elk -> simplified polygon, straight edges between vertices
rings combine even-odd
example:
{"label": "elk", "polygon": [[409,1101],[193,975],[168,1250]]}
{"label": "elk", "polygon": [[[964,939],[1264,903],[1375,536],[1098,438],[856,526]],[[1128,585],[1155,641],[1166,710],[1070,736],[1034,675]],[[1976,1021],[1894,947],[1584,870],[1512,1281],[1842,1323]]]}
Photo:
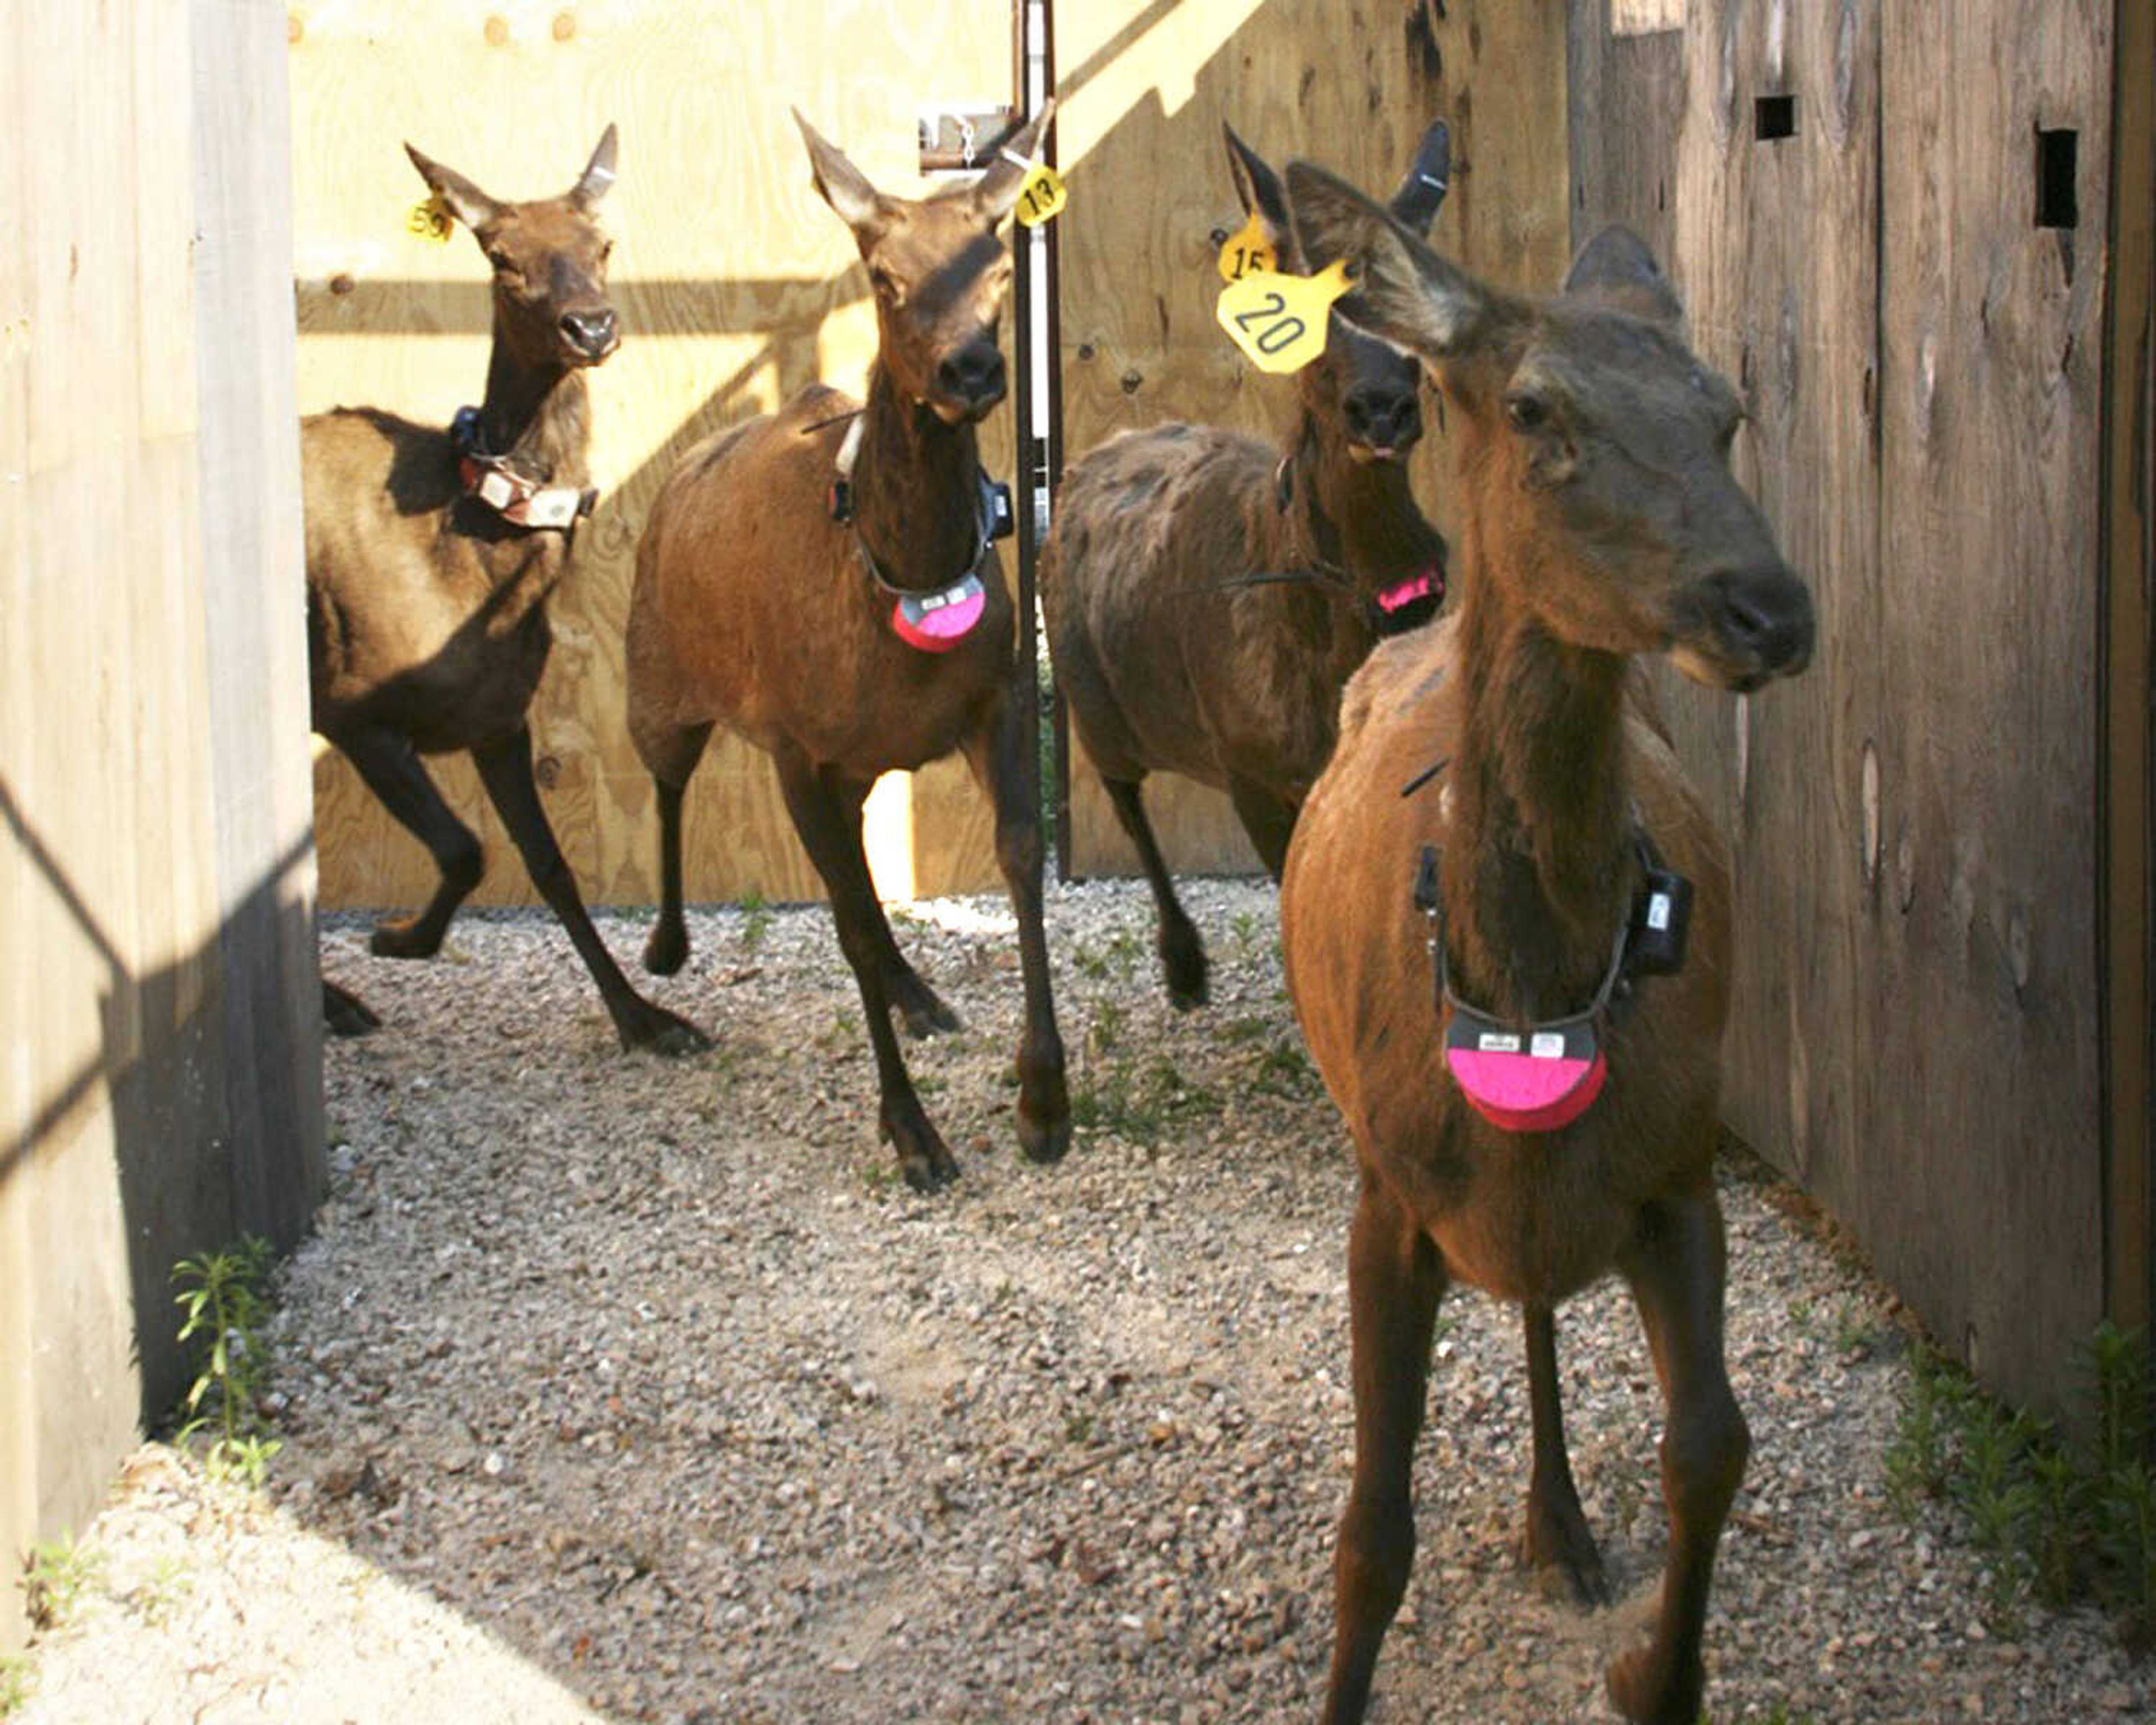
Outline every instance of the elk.
{"label": "elk", "polygon": [[[1691,1725],[1703,1696],[1702,1628],[1717,1543],[1750,1442],[1723,1365],[1724,1237],[1712,1176],[1731,951],[1731,879],[1727,850],[1665,742],[1629,693],[1631,656],[1661,653],[1702,684],[1745,692],[1804,667],[1815,634],[1810,598],[1727,463],[1742,410],[1729,386],[1687,349],[1675,294],[1637,237],[1611,228],[1584,247],[1557,299],[1532,303],[1477,283],[1331,175],[1299,162],[1286,175],[1297,234],[1313,260],[1346,259],[1357,284],[1345,314],[1420,357],[1452,404],[1462,514],[1460,608],[1436,628],[1380,646],[1347,688],[1336,754],[1303,810],[1283,880],[1282,928],[1290,988],[1311,1049],[1353,1138],[1361,1177],[1348,1251],[1357,1450],[1335,1557],[1336,1630],[1325,1718],[1363,1717],[1380,1641],[1400,1602],[1414,1550],[1410,1477],[1438,1301],[1455,1279],[1524,1307],[1533,1439],[1524,1544],[1532,1562],[1559,1566],[1586,1603],[1605,1600],[1609,1588],[1569,1471],[1558,1400],[1553,1307],[1614,1266],[1633,1291],[1666,1406],[1660,1464],[1671,1534],[1652,1635],[1609,1666],[1609,1695],[1628,1719]],[[1689,947],[1674,964],[1653,907],[1681,900],[1666,869],[1692,883]]]}
{"label": "elk", "polygon": [[915,201],[882,193],[797,112],[817,191],[853,233],[874,294],[879,344],[863,403],[820,384],[804,388],[776,413],[725,429],[689,450],[663,486],[640,539],[627,634],[629,730],[654,782],[660,827],[662,904],[644,960],[658,974],[678,971],[689,950],[682,911],[682,796],[715,726],[722,724],[772,757],[793,824],[829,894],[840,947],[858,983],[879,1070],[880,1126],[912,1187],[932,1191],[957,1177],[957,1164],[919,1102],[891,1023],[894,1008],[916,1036],[957,1027],[957,1018],[900,952],[872,885],[862,845],[862,803],[877,777],[960,752],[994,808],[997,852],[1019,924],[1026,1020],[1018,1054],[1019,1143],[1034,1162],[1055,1161],[1068,1147],[1070,1124],[1063,1047],[1055,1022],[1043,921],[1035,701],[1029,663],[1015,652],[1014,611],[992,542],[993,490],[979,465],[976,426],[1004,396],[1007,375],[996,332],[1013,266],[998,232],[1015,203],[1053,103],[1011,138],[977,182]]}
{"label": "elk", "polygon": [[[1172,1003],[1189,1009],[1208,999],[1208,960],[1199,936],[1178,901],[1141,797],[1143,778],[1171,770],[1225,792],[1267,871],[1278,880],[1299,809],[1332,752],[1341,688],[1378,638],[1426,622],[1443,599],[1445,543],[1414,501],[1404,460],[1422,436],[1419,363],[1332,316],[1323,356],[1299,373],[1300,414],[1280,448],[1224,429],[1175,423],[1121,434],[1086,454],[1066,475],[1040,577],[1051,657],[1075,726],[1137,852],[1158,907],[1158,947]],[[1284,193],[1276,172],[1229,128],[1224,128],[1232,177],[1245,211],[1255,216],[1285,270],[1298,265]],[[1431,126],[1389,208],[1399,220],[1425,234],[1444,198],[1449,135],[1442,121]]]}
{"label": "elk", "polygon": [[[506,203],[406,144],[422,179],[479,243],[494,271],[492,342],[485,398],[447,431],[372,408],[339,408],[301,422],[312,725],[351,761],[371,791],[432,854],[441,878],[430,903],[415,916],[377,925],[370,947],[378,957],[432,958],[457,907],[483,876],[483,849],[434,785],[422,756],[468,750],[539,891],[565,927],[598,988],[623,1045],[679,1055],[710,1046],[702,1031],[635,992],[595,931],[536,795],[527,711],[552,644],[546,602],[564,574],[575,521],[589,510],[588,367],[603,362],[619,344],[619,321],[603,286],[610,244],[593,213],[615,177],[617,133],[609,124],[572,191],[554,199]],[[374,1028],[376,1016],[342,988],[325,983],[325,1018],[345,1034]]]}

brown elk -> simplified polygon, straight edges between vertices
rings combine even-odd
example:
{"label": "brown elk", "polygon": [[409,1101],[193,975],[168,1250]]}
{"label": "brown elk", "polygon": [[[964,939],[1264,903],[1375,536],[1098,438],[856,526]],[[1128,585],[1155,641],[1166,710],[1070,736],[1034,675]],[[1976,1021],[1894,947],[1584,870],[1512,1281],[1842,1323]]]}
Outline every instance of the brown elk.
{"label": "brown elk", "polygon": [[715,725],[722,724],[771,755],[794,825],[830,896],[841,948],[857,979],[879,1067],[880,1122],[910,1184],[929,1190],[955,1178],[958,1166],[922,1108],[901,1055],[889,1014],[895,1007],[916,1035],[958,1022],[899,951],[871,883],[862,845],[862,803],[876,778],[960,751],[994,806],[997,851],[1018,919],[1027,1018],[1018,1056],[1019,1142],[1036,1162],[1060,1157],[1070,1132],[1063,1047],[1055,1022],[1043,925],[1035,697],[990,535],[991,492],[979,464],[976,427],[1006,393],[997,327],[1012,268],[998,230],[1013,209],[1053,105],[1013,137],[977,182],[916,201],[882,193],[798,114],[818,191],[854,234],[874,292],[880,346],[863,404],[821,385],[803,390],[776,413],[727,429],[689,450],[662,489],[640,541],[628,629],[629,732],[656,784],[662,845],[662,907],[644,958],[650,970],[671,974],[686,958],[680,860],[682,796]]}
{"label": "brown elk", "polygon": [[[1340,689],[1378,637],[1427,621],[1442,598],[1445,544],[1414,503],[1404,459],[1422,436],[1419,363],[1332,316],[1323,357],[1298,374],[1301,413],[1281,448],[1227,429],[1177,423],[1121,434],[1075,463],[1065,478],[1040,576],[1050,655],[1075,726],[1142,865],[1158,907],[1159,952],[1172,1001],[1189,1009],[1208,998],[1207,958],[1199,937],[1178,900],[1141,797],[1142,780],[1152,771],[1173,771],[1225,791],[1266,869],[1278,880],[1298,810],[1333,747]],[[1299,263],[1278,176],[1229,129],[1224,128],[1236,192],[1288,271]],[[1425,234],[1442,202],[1450,160],[1447,128],[1432,125],[1390,207],[1398,219]]]}
{"label": "brown elk", "polygon": [[[481,246],[494,270],[492,347],[484,400],[449,432],[369,408],[339,408],[304,419],[301,432],[313,727],[341,750],[392,814],[427,846],[441,874],[433,900],[418,915],[376,927],[371,950],[389,957],[433,957],[456,909],[483,875],[482,846],[440,796],[420,757],[468,750],[539,891],[562,922],[598,987],[623,1045],[680,1055],[710,1046],[697,1028],[639,995],[594,930],[536,795],[527,711],[552,644],[545,603],[563,575],[575,520],[589,508],[588,367],[603,362],[619,345],[619,323],[603,285],[609,243],[593,213],[614,178],[616,132],[609,125],[574,187],[562,198],[505,203],[407,144],[419,175]],[[325,1016],[346,1034],[372,1028],[375,1016],[343,989],[325,983]]]}
{"label": "brown elk", "polygon": [[[1612,228],[1583,249],[1558,299],[1531,304],[1478,284],[1331,176],[1299,162],[1286,176],[1299,237],[1313,260],[1346,259],[1358,283],[1346,314],[1423,357],[1452,405],[1463,516],[1460,608],[1435,629],[1379,647],[1347,690],[1337,752],[1303,811],[1283,883],[1282,924],[1290,986],[1312,1050],[1354,1137],[1362,1182],[1348,1247],[1357,1458],[1336,1553],[1336,1634],[1326,1718],[1363,1717],[1380,1640],[1400,1601],[1414,1552],[1410,1474],[1438,1301],[1454,1279],[1524,1306],[1533,1435],[1525,1544],[1531,1560],[1559,1565],[1590,1603],[1608,1589],[1569,1471],[1558,1403],[1553,1307],[1614,1266],[1631,1286],[1667,1406],[1660,1462],[1671,1530],[1666,1572],[1652,1637],[1612,1664],[1609,1696],[1629,1719],[1692,1725],[1703,1695],[1702,1628],[1717,1542],[1749,1445],[1723,1365],[1724,1240],[1712,1176],[1730,958],[1731,884],[1726,850],[1666,744],[1628,697],[1630,656],[1663,652],[1697,681],[1746,692],[1806,664],[1815,632],[1810,598],[1727,464],[1741,409],[1730,388],[1686,348],[1674,294],[1636,237]],[[1688,957],[1648,966],[1643,880],[1681,901],[1656,858],[1696,886]],[[1540,1098],[1517,1082],[1543,1051],[1562,1085]]]}

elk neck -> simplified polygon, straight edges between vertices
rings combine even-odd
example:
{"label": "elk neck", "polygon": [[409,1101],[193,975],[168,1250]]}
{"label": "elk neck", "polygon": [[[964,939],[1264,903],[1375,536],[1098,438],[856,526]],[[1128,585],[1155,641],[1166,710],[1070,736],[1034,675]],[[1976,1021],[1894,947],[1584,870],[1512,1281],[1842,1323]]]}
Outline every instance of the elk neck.
{"label": "elk neck", "polygon": [[889,583],[907,591],[930,592],[949,586],[970,571],[980,547],[980,469],[976,429],[972,424],[947,424],[924,405],[906,400],[880,362],[872,371],[863,413],[865,422],[852,480],[854,515],[860,535]]}
{"label": "elk neck", "polygon": [[1471,519],[1462,548],[1463,578],[1452,685],[1454,754],[1444,773],[1447,808],[1443,886],[1453,985],[1465,1000],[1517,1022],[1560,1015],[1584,1007],[1605,968],[1618,923],[1629,914],[1635,867],[1625,740],[1625,657],[1564,642],[1513,597],[1520,581],[1548,578],[1543,571],[1491,569],[1486,537]]}
{"label": "elk neck", "polygon": [[1293,444],[1288,468],[1292,491],[1288,510],[1307,554],[1348,574],[1362,591],[1371,592],[1438,564],[1444,542],[1415,502],[1404,461],[1356,461],[1343,430],[1305,408]]}
{"label": "elk neck", "polygon": [[511,458],[520,468],[552,485],[583,486],[588,484],[589,403],[588,388],[581,370],[551,361],[534,362],[519,356],[497,316],[480,417],[487,451]]}

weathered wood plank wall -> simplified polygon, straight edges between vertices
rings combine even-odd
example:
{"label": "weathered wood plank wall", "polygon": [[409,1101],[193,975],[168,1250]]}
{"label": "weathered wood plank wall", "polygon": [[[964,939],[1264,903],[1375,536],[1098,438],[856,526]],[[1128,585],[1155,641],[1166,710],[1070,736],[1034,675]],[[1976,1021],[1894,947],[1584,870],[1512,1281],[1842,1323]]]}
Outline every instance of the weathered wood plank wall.
{"label": "weathered wood plank wall", "polygon": [[[1453,126],[1455,184],[1434,233],[1439,247],[1494,280],[1510,285],[1548,285],[1560,275],[1566,258],[1565,18],[1560,10],[1492,0],[1455,0],[1445,8],[1404,8],[1393,0],[1089,0],[1055,8],[1062,152],[1073,195],[1064,221],[1060,308],[1066,458],[1075,459],[1116,431],[1177,418],[1224,424],[1276,438],[1293,423],[1294,385],[1252,372],[1217,330],[1214,232],[1242,225],[1220,136],[1224,119],[1277,166],[1297,154],[1320,160],[1380,195],[1391,192],[1428,121],[1441,114]],[[1255,872],[1258,865],[1223,795],[1165,774],[1147,783],[1147,806],[1172,865],[1193,872]],[[1137,861],[1083,753],[1071,769],[1071,869],[1081,875],[1135,873]],[[1418,495],[1442,524],[1448,456],[1434,403],[1415,470]]]}
{"label": "weathered wood plank wall", "polygon": [[1821,650],[1808,677],[1732,708],[1672,694],[1687,757],[1737,837],[1744,937],[1729,1054],[1731,1122],[1848,1221],[1878,1266],[1944,1340],[2015,1393],[2054,1403],[2070,1385],[2073,1345],[2106,1310],[2099,957],[2100,583],[2112,62],[2112,0],[1836,0],[1826,5],[1573,1],[1575,238],[1620,218],[1656,239],[1689,306],[1697,346],[1738,382],[1752,416],[1738,457],[1820,600]]}
{"label": "weathered wood plank wall", "polygon": [[[282,7],[261,0],[113,0],[107,6],[21,8],[0,49],[0,103],[10,116],[0,181],[0,461],[10,495],[0,521],[0,1553],[12,1567],[31,1543],[87,1519],[141,1421],[169,1409],[181,1383],[167,1273],[177,1260],[254,1230],[290,1242],[324,1185],[294,408]],[[20,1637],[19,1600],[0,1605],[0,1645]]]}
{"label": "weathered wood plank wall", "polygon": [[[407,138],[505,198],[542,196],[567,186],[609,119],[621,126],[620,177],[602,213],[616,244],[610,275],[626,331],[622,350],[593,377],[599,511],[580,529],[572,568],[552,608],[557,643],[532,715],[542,791],[565,854],[594,902],[649,902],[658,896],[650,784],[625,735],[622,644],[637,538],[656,490],[682,452],[709,431],[768,409],[818,377],[859,392],[874,352],[874,316],[851,238],[814,192],[788,105],[797,105],[881,185],[916,193],[915,111],[924,101],[1010,99],[1014,80],[1010,0],[837,0],[819,6],[743,6],[702,12],[654,0],[298,0],[290,8],[302,411],[364,402],[441,423],[482,389],[490,320],[485,263],[461,231],[444,246],[406,234],[403,213],[424,191],[401,146]],[[690,898],[821,896],[763,755],[716,737],[687,799],[685,865]],[[956,760],[880,785],[870,807],[871,860],[887,896],[999,886],[989,814]],[[316,770],[325,905],[413,905],[433,890],[433,864],[332,753]],[[490,868],[477,902],[533,902],[536,895],[466,760],[432,762],[447,797],[485,843]],[[999,475],[1011,470],[1009,411],[987,428],[983,449]]]}

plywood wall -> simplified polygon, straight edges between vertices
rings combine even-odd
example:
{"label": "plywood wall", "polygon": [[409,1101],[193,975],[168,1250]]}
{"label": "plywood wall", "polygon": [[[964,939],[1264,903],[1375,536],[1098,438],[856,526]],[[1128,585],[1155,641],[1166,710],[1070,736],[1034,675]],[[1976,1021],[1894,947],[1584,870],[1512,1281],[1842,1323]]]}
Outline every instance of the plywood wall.
{"label": "plywood wall", "polygon": [[[292,382],[281,8],[254,0],[113,0],[105,6],[23,8],[0,47],[0,104],[11,117],[0,154],[0,464],[9,495],[0,524],[0,1563],[87,1518],[141,1422],[167,1411],[181,1383],[167,1276],[177,1260],[255,1231],[290,1241],[323,1186]],[[0,1645],[21,1631],[13,1597],[0,1607]]]}
{"label": "plywood wall", "polygon": [[[542,792],[565,853],[594,901],[646,902],[658,896],[650,783],[626,739],[622,644],[637,536],[657,489],[681,452],[710,430],[772,408],[818,377],[858,392],[873,353],[874,321],[851,237],[814,192],[788,105],[797,105],[880,185],[916,194],[915,110],[924,101],[1009,100],[1014,79],[1009,0],[833,0],[829,5],[684,8],[665,0],[294,0],[290,18],[302,409],[366,403],[441,423],[482,391],[490,318],[485,264],[467,234],[436,245],[405,233],[404,212],[423,190],[400,146],[407,138],[504,198],[549,195],[569,185],[607,121],[620,125],[620,178],[604,208],[625,343],[593,378],[600,511],[579,531],[574,565],[553,607],[557,644],[533,712]],[[716,739],[692,787],[685,822],[687,888],[690,898],[819,896],[764,757],[741,743]],[[880,788],[870,813],[879,880],[891,896],[997,885],[990,817],[955,760]],[[414,905],[433,889],[432,863],[332,754],[316,774],[325,904]],[[466,761],[439,763],[444,793],[485,839],[490,863],[481,902],[531,902],[536,896]],[[998,474],[1011,470],[1008,411],[988,426],[983,448]]]}
{"label": "plywood wall", "polygon": [[[1738,841],[1742,942],[1728,1056],[1732,1123],[1849,1221],[1878,1267],[1948,1344],[2016,1394],[2055,1400],[2069,1387],[2073,1347],[2104,1311],[2103,1127],[2098,1023],[2101,512],[2112,79],[2112,0],[1836,0],[1823,6],[1691,0],[1650,28],[1602,0],[1574,0],[1576,226],[1626,218],[1662,245],[1702,351],[1738,382],[1752,417],[1737,456],[1819,601],[1820,649],[1805,677],[1743,702],[1671,691],[1688,761]],[[2076,133],[2075,228],[2038,225],[2039,133]],[[1788,98],[1794,132],[1763,136],[1761,100]]]}
{"label": "plywood wall", "polygon": [[[1299,154],[1325,162],[1380,196],[1396,186],[1427,124],[1442,115],[1454,129],[1455,186],[1433,233],[1440,249],[1507,286],[1552,286],[1568,261],[1565,18],[1561,9],[1495,0],[1454,0],[1444,8],[1405,8],[1387,0],[1189,0],[1170,8],[1143,0],[1091,0],[1055,7],[1061,157],[1072,191],[1062,237],[1061,337],[1066,458],[1075,459],[1116,431],[1178,418],[1224,424],[1276,438],[1293,425],[1294,384],[1253,372],[1217,330],[1216,234],[1243,224],[1219,135],[1224,119],[1276,166]],[[1171,865],[1183,870],[1254,872],[1258,865],[1222,794],[1164,776],[1147,782],[1147,799]],[[1081,759],[1072,767],[1071,867],[1081,874],[1135,872],[1136,862],[1091,771]],[[1414,472],[1424,507],[1444,523],[1448,456],[1434,403]]]}

